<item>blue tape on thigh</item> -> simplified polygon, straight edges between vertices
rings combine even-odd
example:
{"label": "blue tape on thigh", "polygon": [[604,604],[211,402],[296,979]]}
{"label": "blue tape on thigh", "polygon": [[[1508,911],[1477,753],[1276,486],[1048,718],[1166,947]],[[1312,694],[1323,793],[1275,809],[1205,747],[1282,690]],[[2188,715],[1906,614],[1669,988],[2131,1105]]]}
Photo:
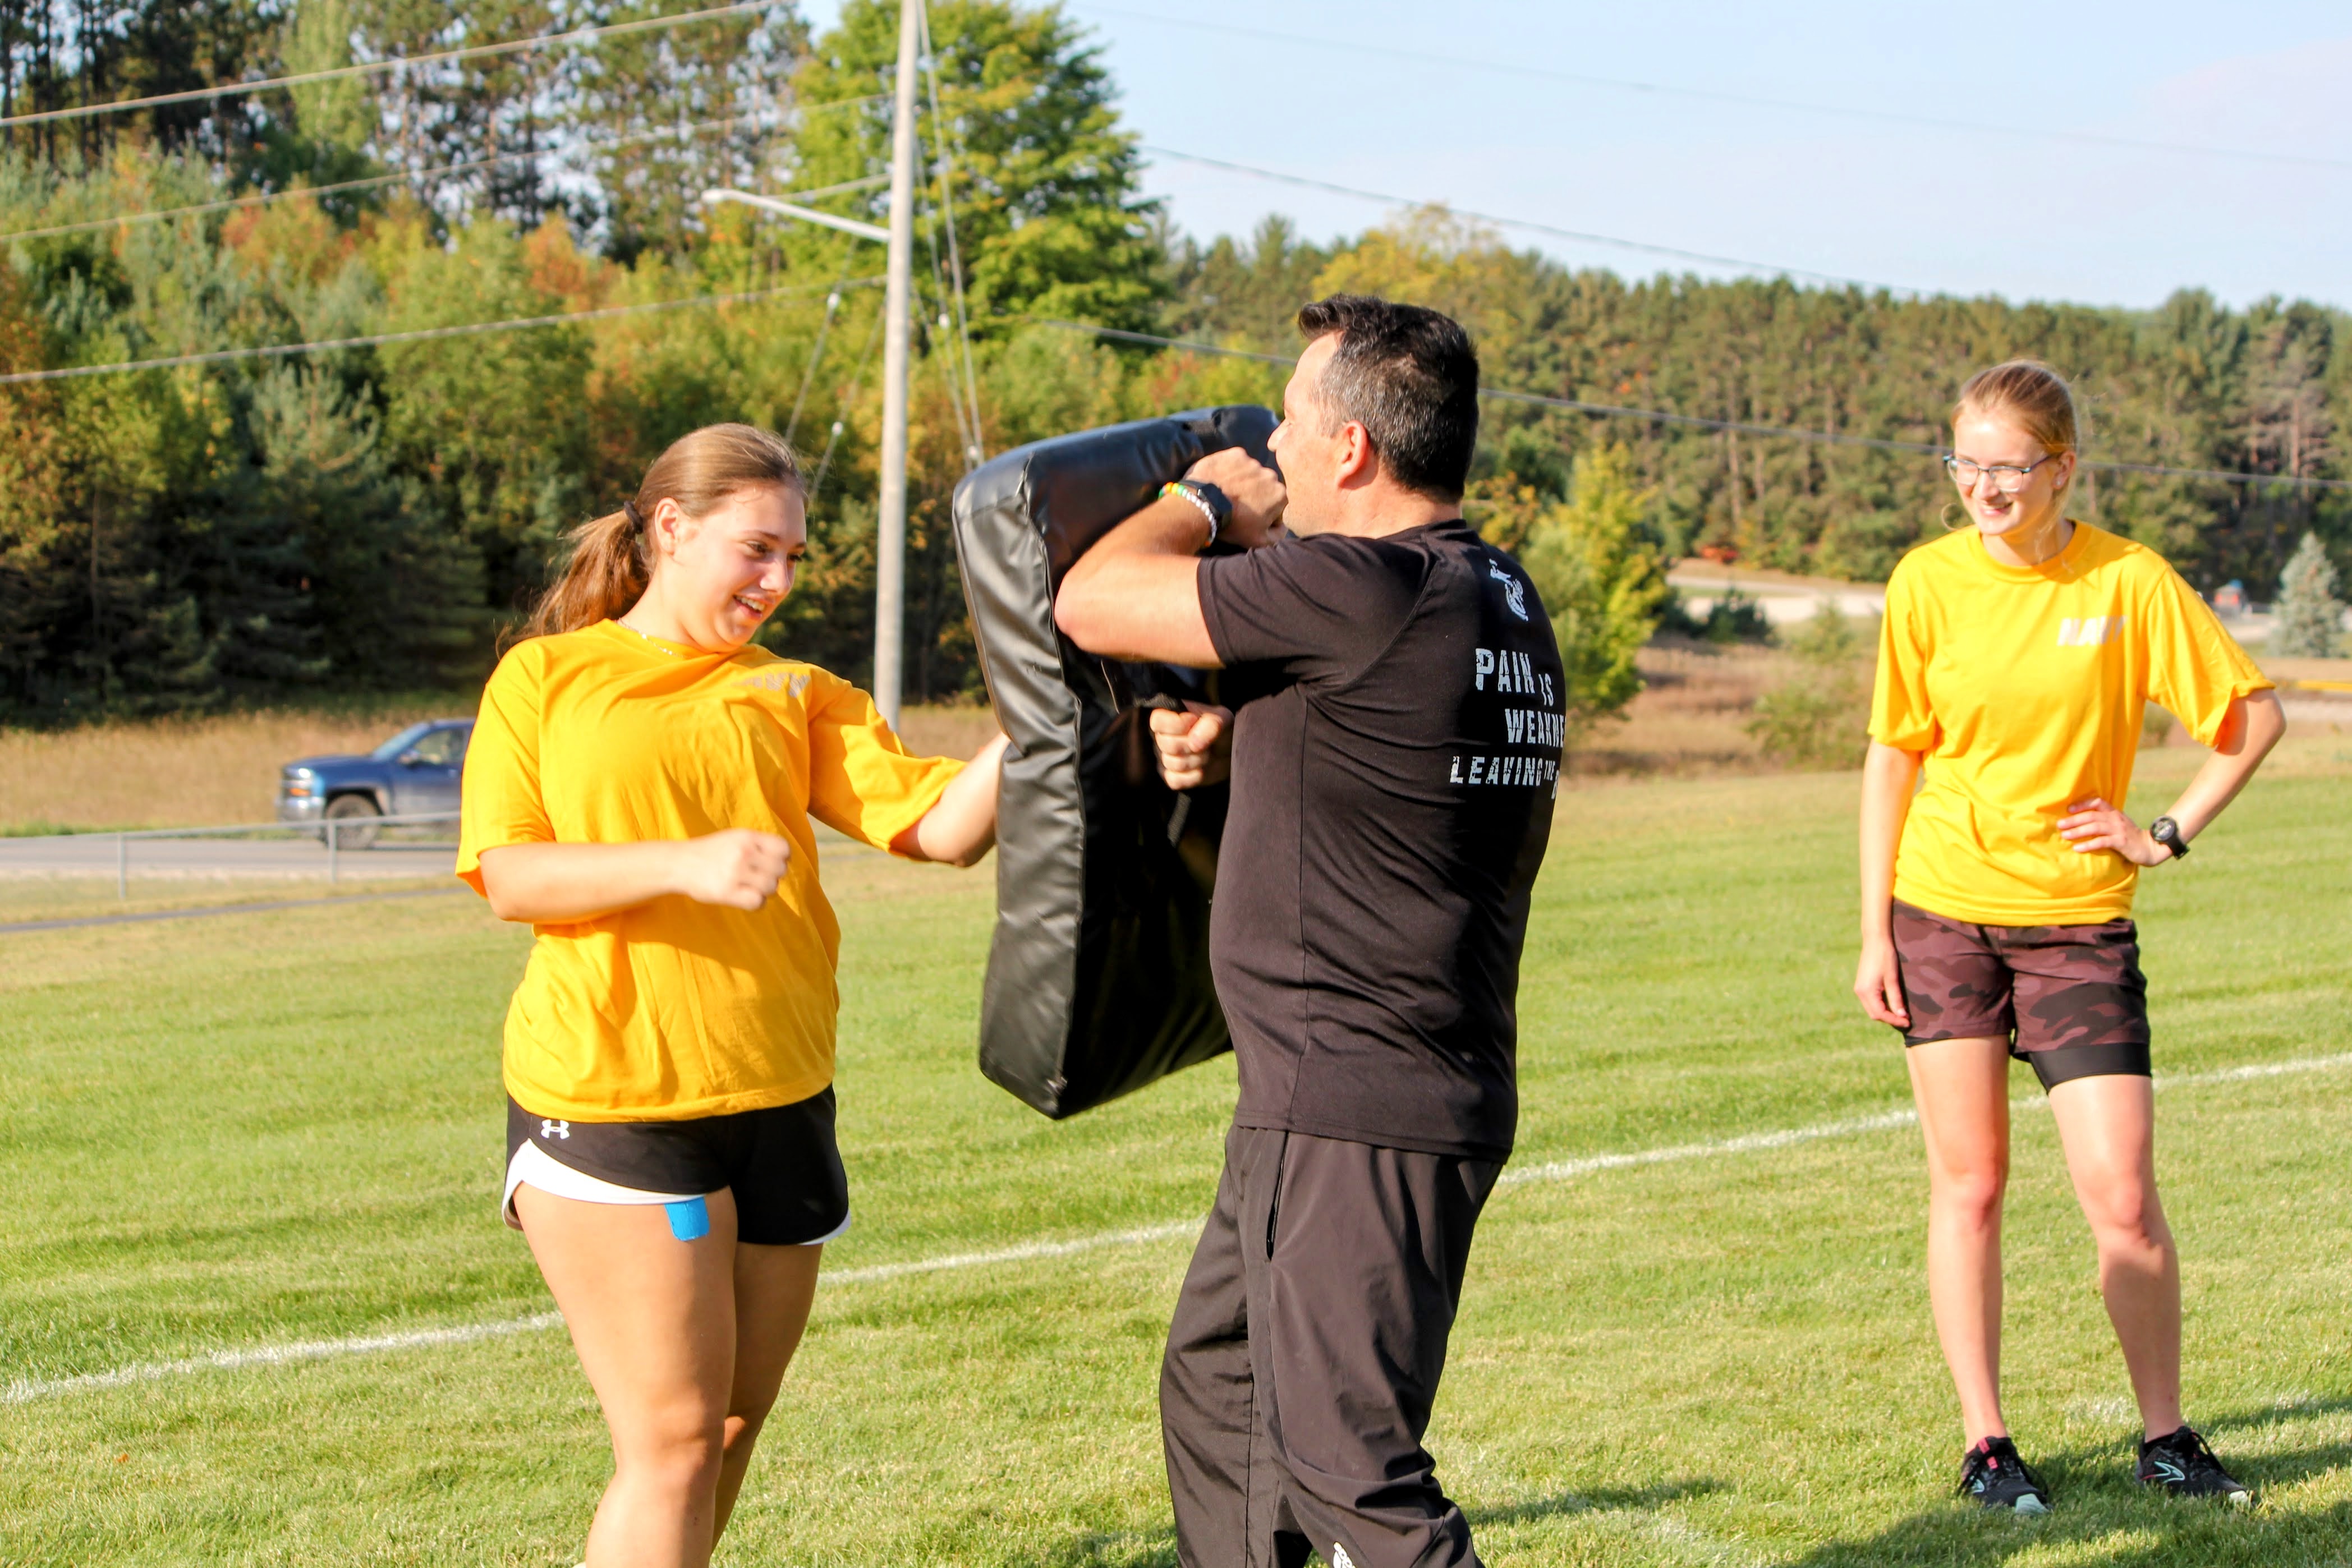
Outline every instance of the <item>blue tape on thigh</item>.
{"label": "blue tape on thigh", "polygon": [[674,1237],[683,1241],[690,1241],[707,1236],[710,1229],[709,1208],[705,1197],[696,1197],[691,1198],[666,1204],[664,1207]]}

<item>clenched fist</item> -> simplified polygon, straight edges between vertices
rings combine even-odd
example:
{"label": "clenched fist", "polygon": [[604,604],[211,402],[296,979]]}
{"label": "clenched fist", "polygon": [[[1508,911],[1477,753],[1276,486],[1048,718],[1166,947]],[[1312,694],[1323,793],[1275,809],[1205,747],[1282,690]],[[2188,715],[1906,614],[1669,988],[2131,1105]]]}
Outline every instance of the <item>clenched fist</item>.
{"label": "clenched fist", "polygon": [[1153,708],[1149,716],[1162,779],[1171,789],[1182,790],[1222,782],[1229,776],[1231,710],[1219,706],[1188,701],[1185,712]]}
{"label": "clenched fist", "polygon": [[775,892],[789,865],[792,849],[789,840],[774,834],[740,829],[727,830],[688,841],[680,845],[677,891],[700,903],[757,912]]}
{"label": "clenched fist", "polygon": [[1278,541],[1282,536],[1282,520],[1286,505],[1286,491],[1279,472],[1263,464],[1237,446],[1210,454],[1192,465],[1186,474],[1187,478],[1217,486],[1232,504],[1232,516],[1220,536],[1222,541],[1250,549]]}

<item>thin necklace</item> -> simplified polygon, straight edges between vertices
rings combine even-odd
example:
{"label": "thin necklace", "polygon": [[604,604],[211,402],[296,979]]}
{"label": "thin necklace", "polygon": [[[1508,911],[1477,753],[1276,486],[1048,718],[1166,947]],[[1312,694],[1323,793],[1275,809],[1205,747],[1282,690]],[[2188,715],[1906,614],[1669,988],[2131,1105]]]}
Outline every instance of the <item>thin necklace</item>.
{"label": "thin necklace", "polygon": [[629,623],[625,620],[616,618],[614,623],[629,631],[660,652],[671,657],[679,657],[677,650],[667,646],[662,642]]}

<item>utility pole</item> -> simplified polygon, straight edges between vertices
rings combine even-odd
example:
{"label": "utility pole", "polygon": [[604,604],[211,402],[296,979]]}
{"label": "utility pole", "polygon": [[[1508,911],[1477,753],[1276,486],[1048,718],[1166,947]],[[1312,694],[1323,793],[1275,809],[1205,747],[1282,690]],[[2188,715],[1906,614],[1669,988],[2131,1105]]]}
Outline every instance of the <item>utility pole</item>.
{"label": "utility pole", "polygon": [[895,728],[900,717],[903,690],[904,568],[907,488],[917,75],[924,0],[902,0],[895,93],[887,250],[877,576],[877,609],[874,697],[882,714]]}

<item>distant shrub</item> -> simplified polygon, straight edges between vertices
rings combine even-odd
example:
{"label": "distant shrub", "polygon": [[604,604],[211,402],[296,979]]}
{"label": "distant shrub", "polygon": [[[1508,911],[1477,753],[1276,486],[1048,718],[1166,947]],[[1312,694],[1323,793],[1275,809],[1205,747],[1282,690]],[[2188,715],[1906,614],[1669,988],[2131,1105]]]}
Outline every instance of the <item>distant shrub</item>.
{"label": "distant shrub", "polygon": [[1798,662],[1795,673],[1760,696],[1747,728],[1769,757],[1793,767],[1817,768],[1858,767],[1866,748],[1871,643],[1869,622],[1858,622],[1841,612],[1832,600],[1822,599],[1815,615],[1787,636],[1787,646]]}
{"label": "distant shrub", "polygon": [[1717,644],[1769,644],[1776,639],[1772,626],[1758,601],[1741,593],[1734,584],[1713,601],[1705,617],[1693,616],[1676,591],[1670,590],[1660,610],[1657,630]]}

